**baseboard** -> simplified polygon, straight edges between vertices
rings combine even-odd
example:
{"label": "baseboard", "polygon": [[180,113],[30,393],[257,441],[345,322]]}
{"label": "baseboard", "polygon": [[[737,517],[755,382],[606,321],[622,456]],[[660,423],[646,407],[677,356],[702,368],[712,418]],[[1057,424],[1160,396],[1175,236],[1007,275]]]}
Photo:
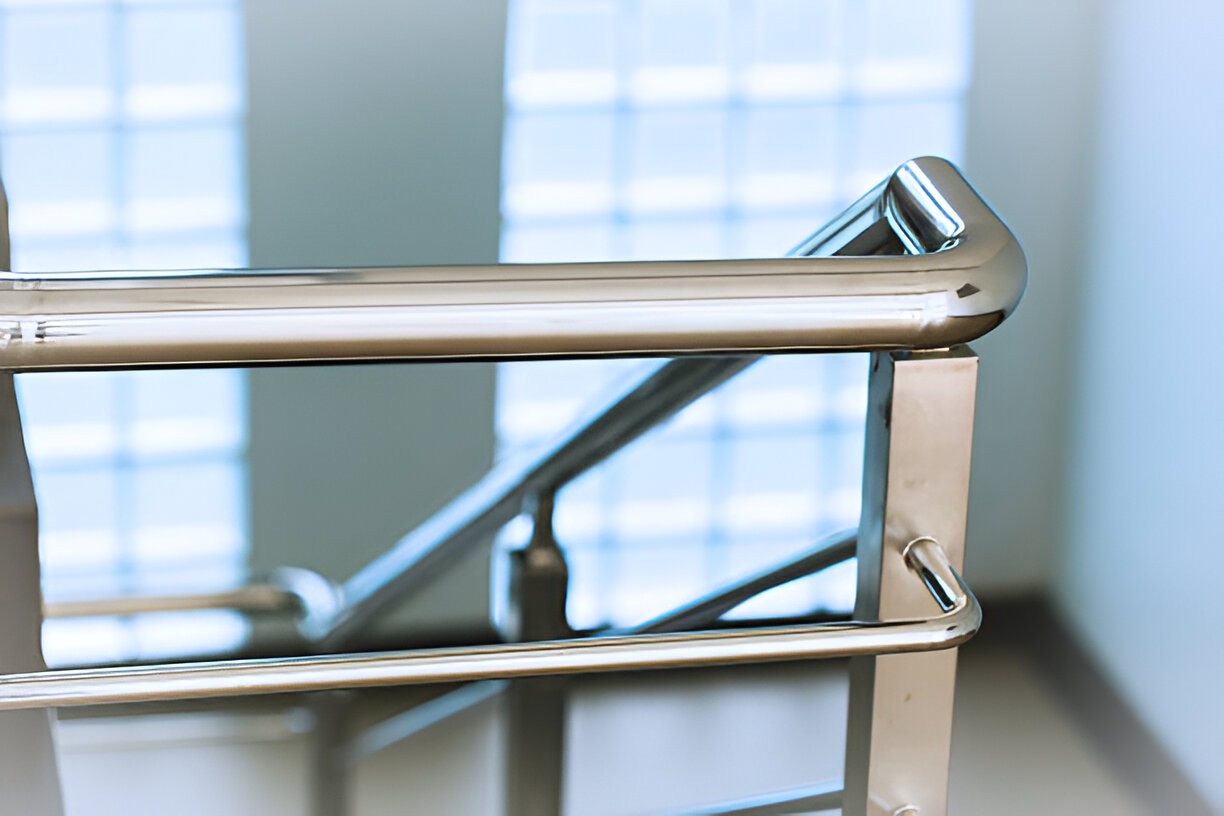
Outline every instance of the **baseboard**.
{"label": "baseboard", "polygon": [[1028,597],[1020,599],[984,603],[984,624],[976,642],[1006,648],[1026,661],[1047,686],[1067,717],[1091,740],[1098,752],[1130,789],[1135,801],[1143,803],[1154,816],[1214,816],[1214,812],[1148,728],[1139,719],[1100,668],[1092,660],[1044,597]]}

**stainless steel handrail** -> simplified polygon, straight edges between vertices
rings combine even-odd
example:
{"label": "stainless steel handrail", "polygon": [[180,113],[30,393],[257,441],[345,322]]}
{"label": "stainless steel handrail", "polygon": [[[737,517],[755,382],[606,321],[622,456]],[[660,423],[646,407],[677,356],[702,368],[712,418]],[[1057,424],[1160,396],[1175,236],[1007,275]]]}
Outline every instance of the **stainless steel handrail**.
{"label": "stainless steel handrail", "polygon": [[231,661],[69,671],[59,670],[0,676],[0,710],[315,691],[334,689],[469,681],[597,672],[672,668],[940,650],[956,647],[973,636],[981,624],[981,607],[934,540],[919,537],[905,551],[906,563],[922,580],[944,612],[932,618],[884,623],[868,622],[779,627],[751,630],[611,637],[505,646],[442,649],[362,655]]}
{"label": "stainless steel handrail", "polygon": [[671,355],[716,352],[939,348],[972,340],[994,327],[1014,309],[1024,288],[1024,259],[1016,240],[950,163],[924,157],[907,163],[839,221],[804,244],[804,249],[840,244],[836,257],[811,257],[813,250],[782,259],[678,262],[471,266],[367,269],[29,274],[0,273],[0,368],[18,371],[65,368],[115,368],[361,360],[495,358],[592,355]]}
{"label": "stainless steel handrail", "polygon": [[201,610],[231,610],[251,614],[293,613],[298,616],[304,626],[312,626],[317,619],[331,619],[340,605],[340,590],[330,580],[312,570],[296,567],[278,567],[265,580],[213,592],[137,595],[120,595],[105,597],[43,602],[43,617],[50,618],[140,615],[154,613]]}
{"label": "stainless steel handrail", "polygon": [[44,618],[59,618],[109,616],[126,616],[152,613],[197,610],[231,610],[258,614],[290,612],[299,610],[299,598],[277,587],[260,583],[214,592],[181,594],[129,595],[45,602],[43,606]]}

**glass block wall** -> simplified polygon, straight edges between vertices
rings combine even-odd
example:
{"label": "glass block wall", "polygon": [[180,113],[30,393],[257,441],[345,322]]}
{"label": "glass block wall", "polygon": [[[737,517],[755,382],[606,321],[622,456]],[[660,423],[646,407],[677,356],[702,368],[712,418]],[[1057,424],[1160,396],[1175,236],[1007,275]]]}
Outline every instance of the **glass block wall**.
{"label": "glass block wall", "polygon": [[[112,269],[227,267],[246,265],[242,125],[246,105],[239,0],[0,0],[0,168],[9,193],[14,269],[28,272]],[[40,509],[44,590],[49,599],[107,596],[127,592],[165,592],[227,585],[241,580],[246,551],[244,379],[240,371],[77,373],[26,375],[17,378]],[[246,633],[243,619],[225,611],[144,616],[138,619],[92,618],[48,621],[43,632],[47,659],[52,665],[212,652],[237,643]]]}
{"label": "glass block wall", "polygon": [[[507,66],[502,258],[507,261],[764,257],[782,254],[910,157],[926,154],[960,157],[969,62],[969,0],[511,0]],[[764,361],[564,491],[558,507],[557,532],[572,560],[571,623],[583,627],[632,624],[717,585],[798,553],[826,533],[857,524],[867,361],[862,355],[780,357]],[[499,442],[506,450],[535,443],[556,430],[608,381],[643,362],[513,363],[500,367],[497,410]],[[854,599],[852,564],[774,591],[737,610],[747,617],[849,609]]]}

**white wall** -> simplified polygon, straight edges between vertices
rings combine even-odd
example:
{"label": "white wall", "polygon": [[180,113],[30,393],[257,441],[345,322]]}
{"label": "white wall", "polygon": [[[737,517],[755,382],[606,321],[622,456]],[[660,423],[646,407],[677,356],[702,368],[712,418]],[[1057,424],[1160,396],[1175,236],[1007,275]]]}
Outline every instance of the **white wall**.
{"label": "white wall", "polygon": [[1067,517],[1058,557],[1057,597],[1062,610],[1129,700],[1217,809],[1224,811],[1224,642],[1219,629],[1224,613],[1219,565],[1221,493],[1224,486],[1224,369],[1216,356],[1224,292],[1224,262],[1217,242],[1221,232],[1216,180],[1224,138],[1224,6],[1214,2],[1116,0],[1107,8],[1100,112],[1091,201],[1091,234],[1074,356],[1073,421],[1065,458],[1069,474]]}
{"label": "white wall", "polygon": [[[370,0],[251,0],[247,5],[250,101],[249,152],[251,263],[258,267],[397,265],[496,262],[498,254],[505,0],[459,4]],[[493,376],[491,365],[437,365],[264,369],[250,376],[250,486],[254,569],[265,570],[285,563],[311,567],[335,579],[345,579],[482,474],[493,458]],[[487,557],[479,552],[448,581],[414,603],[417,624],[452,628],[485,618]]]}
{"label": "white wall", "polygon": [[1036,591],[1047,585],[1056,549],[1061,511],[1070,345],[1075,314],[1092,144],[1099,51],[1099,0],[1034,0],[1030,2],[977,2],[974,15],[974,75],[968,104],[966,175],[1018,236],[1029,262],[1029,284],[1018,312],[992,334],[972,344],[981,357],[966,560],[967,574],[978,591],[992,597]]}

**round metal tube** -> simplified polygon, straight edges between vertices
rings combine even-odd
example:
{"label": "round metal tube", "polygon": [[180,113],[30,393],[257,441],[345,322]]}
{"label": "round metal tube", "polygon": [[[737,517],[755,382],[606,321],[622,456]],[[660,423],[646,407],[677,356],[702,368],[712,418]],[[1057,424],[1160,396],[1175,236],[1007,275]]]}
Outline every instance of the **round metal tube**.
{"label": "round metal tube", "polygon": [[626,636],[491,647],[475,647],[327,657],[314,657],[15,674],[0,678],[0,710],[294,692],[600,672],[706,666],[937,650],[958,646],[976,633],[982,616],[976,599],[947,563],[937,545],[920,547],[922,562],[910,561],[950,579],[954,596],[950,610],[930,619],[902,622],[829,624],[721,632]]}
{"label": "round metal tube", "polygon": [[677,355],[694,353],[936,348],[967,342],[990,330],[1015,308],[1024,287],[1026,263],[1014,237],[948,162],[926,157],[906,163],[845,221],[817,234],[803,249],[836,248],[840,255],[773,259],[357,269],[122,273],[0,274],[0,368],[23,371],[65,368],[271,364],[288,362],[608,355]]}

